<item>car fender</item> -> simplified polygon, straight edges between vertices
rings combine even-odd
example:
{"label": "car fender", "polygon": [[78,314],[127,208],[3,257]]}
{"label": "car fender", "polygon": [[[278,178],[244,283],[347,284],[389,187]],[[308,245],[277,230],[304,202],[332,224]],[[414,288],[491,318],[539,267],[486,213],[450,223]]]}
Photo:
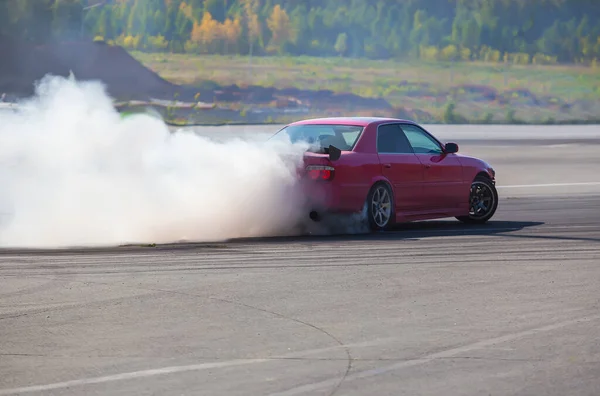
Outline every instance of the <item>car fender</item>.
{"label": "car fender", "polygon": [[393,187],[391,183],[386,177],[382,176],[376,176],[369,179],[368,183],[362,183],[359,185],[354,185],[358,188],[354,194],[352,199],[347,201],[347,206],[344,208],[352,212],[360,212],[364,207],[367,201],[368,196],[372,188],[376,183],[381,182],[386,183],[390,188],[393,195],[394,193]]}
{"label": "car fender", "polygon": [[460,161],[463,168],[463,177],[465,182],[469,183],[474,180],[477,175],[482,173],[486,175],[493,181],[495,181],[496,175],[494,168],[490,164],[485,161],[478,158],[463,156],[458,156],[459,161]]}
{"label": "car fender", "polygon": [[366,193],[368,195],[369,192],[374,185],[379,182],[383,182],[387,184],[393,193],[394,193],[394,189],[392,184],[389,179],[382,175],[377,175],[371,179],[371,183]]}

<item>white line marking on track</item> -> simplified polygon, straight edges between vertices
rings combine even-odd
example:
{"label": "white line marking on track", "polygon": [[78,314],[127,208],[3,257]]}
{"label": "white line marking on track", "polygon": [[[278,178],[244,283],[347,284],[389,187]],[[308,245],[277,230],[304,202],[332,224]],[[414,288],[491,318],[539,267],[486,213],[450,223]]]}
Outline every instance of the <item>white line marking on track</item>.
{"label": "white line marking on track", "polygon": [[500,189],[503,188],[526,188],[549,187],[560,187],[583,186],[596,186],[600,185],[600,182],[580,182],[578,183],[556,183],[540,184],[518,185],[508,185],[502,186],[500,185],[496,187]]}
{"label": "white line marking on track", "polygon": [[155,376],[188,371],[196,371],[217,368],[256,363],[267,361],[267,359],[242,359],[238,360],[214,363],[208,363],[184,366],[177,366],[119,374],[102,377],[74,380],[45,385],[41,385],[18,388],[10,389],[0,390],[0,395],[22,394],[25,393],[46,391],[80,385],[85,385],[116,381],[130,379]]}
{"label": "white line marking on track", "polygon": [[392,337],[352,344],[340,345],[316,349],[301,351],[267,358],[245,359],[239,359],[220,362],[205,363],[181,366],[175,366],[124,373],[100,377],[73,380],[49,384],[29,386],[9,389],[0,389],[0,395],[14,395],[35,392],[41,392],[81,385],[87,385],[156,376],[177,373],[193,371],[199,371],[217,368],[222,368],[276,361],[278,359],[301,357],[346,348],[366,347],[373,346],[397,339]]}
{"label": "white line marking on track", "polygon": [[[413,360],[403,361],[391,365],[353,373],[344,378],[344,383],[360,379],[379,375],[405,368],[425,364],[437,359],[453,357],[461,353],[468,352],[501,343],[512,341],[521,338],[566,327],[575,324],[594,321],[600,319],[600,315],[596,315],[585,318],[575,319],[507,335],[481,341],[471,344],[424,356]],[[308,392],[313,392],[320,389],[336,386],[339,382],[339,378],[333,378],[327,380],[290,389],[286,391],[272,394],[269,396],[281,396],[296,395]]]}

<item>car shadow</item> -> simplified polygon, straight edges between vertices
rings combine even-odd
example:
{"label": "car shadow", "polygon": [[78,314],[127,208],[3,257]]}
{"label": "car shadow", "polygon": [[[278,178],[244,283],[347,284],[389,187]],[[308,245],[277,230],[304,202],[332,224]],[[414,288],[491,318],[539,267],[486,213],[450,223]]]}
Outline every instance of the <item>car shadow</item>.
{"label": "car shadow", "polygon": [[226,243],[296,243],[301,242],[322,243],[350,241],[378,241],[401,240],[412,240],[430,237],[459,236],[466,235],[485,236],[508,233],[522,230],[526,228],[538,226],[546,224],[542,222],[514,221],[491,221],[483,225],[469,225],[454,221],[422,221],[401,224],[388,231],[356,233],[309,234],[293,236],[237,238],[227,240]]}

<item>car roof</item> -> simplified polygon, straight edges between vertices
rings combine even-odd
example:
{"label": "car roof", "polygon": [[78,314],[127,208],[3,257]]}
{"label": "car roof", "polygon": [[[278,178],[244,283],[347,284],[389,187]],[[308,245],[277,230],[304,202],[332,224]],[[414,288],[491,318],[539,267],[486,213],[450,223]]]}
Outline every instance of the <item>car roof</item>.
{"label": "car roof", "polygon": [[394,118],[376,117],[361,117],[357,116],[355,117],[332,117],[308,119],[298,121],[288,124],[291,125],[313,125],[317,124],[326,125],[356,125],[365,127],[371,124],[378,123],[376,124],[387,122],[402,122],[414,124],[414,121]]}

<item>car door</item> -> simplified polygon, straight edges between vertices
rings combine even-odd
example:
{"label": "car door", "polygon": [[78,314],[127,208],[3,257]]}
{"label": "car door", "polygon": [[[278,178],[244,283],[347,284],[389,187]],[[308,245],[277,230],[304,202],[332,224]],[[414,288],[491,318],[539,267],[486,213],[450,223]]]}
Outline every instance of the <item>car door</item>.
{"label": "car door", "polygon": [[395,199],[396,212],[409,212],[416,211],[422,208],[422,186],[424,175],[424,167],[420,161],[413,152],[408,141],[404,135],[398,123],[380,124],[377,129],[377,150],[383,176],[387,178],[392,185]]}
{"label": "car door", "polygon": [[413,151],[424,167],[424,172],[423,195],[424,201],[431,210],[437,210],[457,207],[461,204],[464,196],[464,186],[462,165],[455,154],[446,154],[443,149],[441,143],[422,128],[416,125],[402,123],[401,128],[410,144]]}

